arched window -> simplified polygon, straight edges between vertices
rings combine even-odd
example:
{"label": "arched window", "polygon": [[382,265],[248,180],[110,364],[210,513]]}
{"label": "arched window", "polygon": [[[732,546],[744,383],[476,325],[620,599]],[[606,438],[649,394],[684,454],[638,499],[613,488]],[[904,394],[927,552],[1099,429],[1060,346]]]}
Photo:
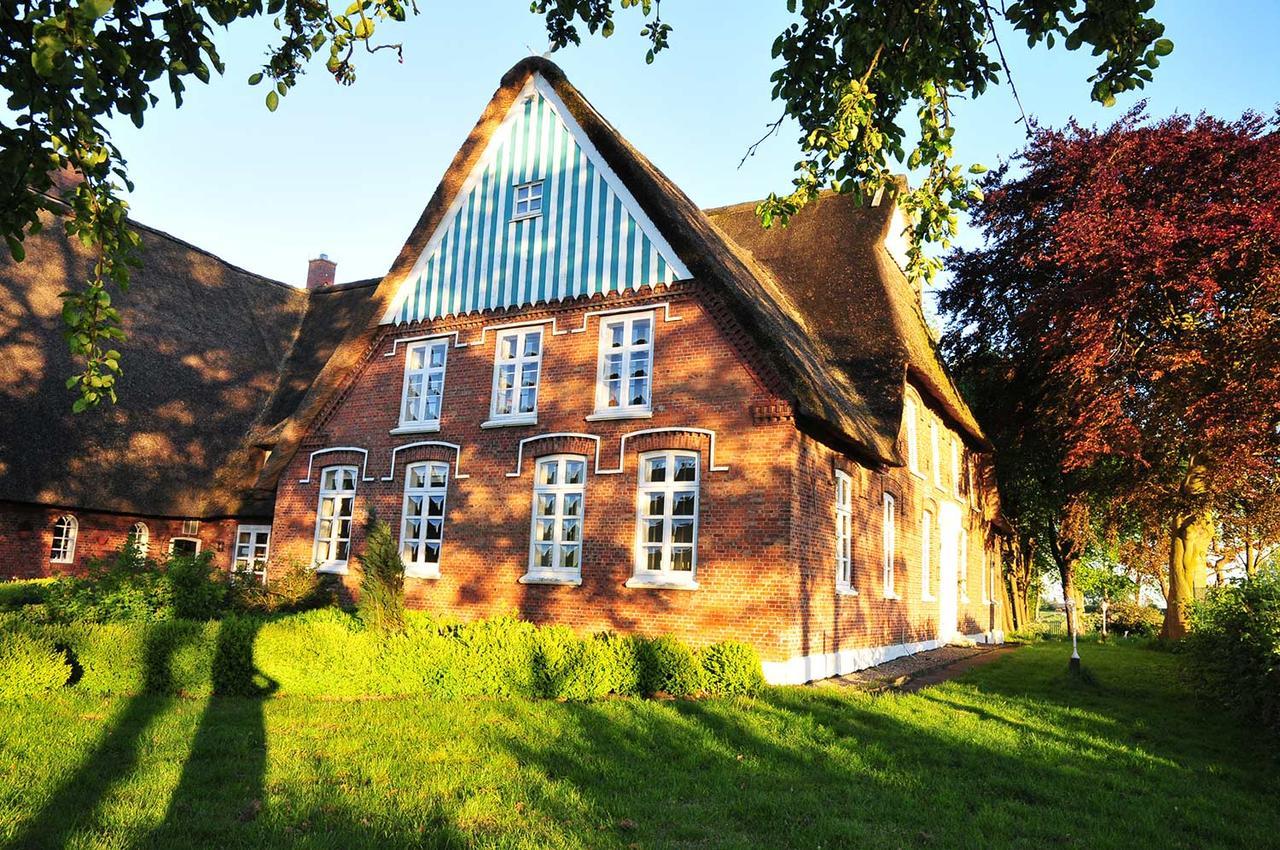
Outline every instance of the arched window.
{"label": "arched window", "polygon": [[78,522],[74,516],[68,515],[63,515],[55,522],[52,539],[50,554],[50,560],[54,563],[70,563],[74,561],[78,530]]}
{"label": "arched window", "polygon": [[138,554],[144,558],[149,555],[150,535],[148,526],[143,522],[137,522],[132,527],[128,535],[129,539],[137,548]]}

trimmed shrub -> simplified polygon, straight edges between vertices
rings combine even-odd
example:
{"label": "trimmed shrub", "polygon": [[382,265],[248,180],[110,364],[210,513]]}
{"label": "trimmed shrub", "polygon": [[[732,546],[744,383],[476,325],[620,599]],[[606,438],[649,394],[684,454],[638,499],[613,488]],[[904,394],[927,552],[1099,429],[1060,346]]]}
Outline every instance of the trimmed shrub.
{"label": "trimmed shrub", "polygon": [[66,685],[72,672],[64,654],[48,636],[23,630],[2,630],[0,634],[0,699],[18,699],[31,697]]}
{"label": "trimmed shrub", "polygon": [[401,631],[405,622],[404,580],[405,567],[388,523],[379,519],[371,509],[366,526],[366,547],[359,559],[360,592],[357,609],[363,623],[377,631]]}
{"label": "trimmed shrub", "polygon": [[679,697],[696,695],[706,690],[703,669],[695,653],[679,640],[669,636],[662,636],[642,643],[638,651],[640,692],[645,695],[666,694]]}
{"label": "trimmed shrub", "polygon": [[1203,693],[1247,720],[1258,723],[1280,735],[1280,571],[1264,571],[1240,583],[1210,588],[1204,600],[1193,605],[1191,611],[1191,633],[1185,643],[1189,669],[1194,682]]}
{"label": "trimmed shrub", "polygon": [[765,685],[760,659],[754,648],[736,641],[725,641],[707,646],[698,653],[704,676],[704,686],[708,692],[726,695],[754,695]]}
{"label": "trimmed shrub", "polygon": [[0,582],[0,611],[9,611],[18,609],[26,606],[44,603],[47,597],[49,587],[54,579],[44,579],[19,580]]}
{"label": "trimmed shrub", "polygon": [[166,620],[175,618],[206,619],[217,616],[224,610],[227,598],[226,575],[211,566],[212,552],[193,556],[174,554],[161,564],[143,556],[131,536],[124,546],[110,558],[89,560],[87,574],[82,577],[69,576],[58,578],[48,586],[46,602],[50,617],[63,622],[105,622]]}

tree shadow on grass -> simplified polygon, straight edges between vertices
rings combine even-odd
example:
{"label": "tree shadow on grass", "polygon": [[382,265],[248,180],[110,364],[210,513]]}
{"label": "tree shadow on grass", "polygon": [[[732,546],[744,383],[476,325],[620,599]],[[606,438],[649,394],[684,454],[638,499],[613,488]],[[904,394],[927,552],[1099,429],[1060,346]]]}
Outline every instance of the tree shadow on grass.
{"label": "tree shadow on grass", "polygon": [[169,632],[153,629],[148,631],[144,648],[144,666],[143,693],[132,697],[118,716],[113,727],[76,769],[54,792],[37,814],[19,829],[14,838],[5,847],[14,849],[61,848],[108,797],[113,786],[129,777],[137,767],[146,732],[153,722],[170,709],[177,699],[153,695],[172,691],[171,662],[184,642],[171,639]]}

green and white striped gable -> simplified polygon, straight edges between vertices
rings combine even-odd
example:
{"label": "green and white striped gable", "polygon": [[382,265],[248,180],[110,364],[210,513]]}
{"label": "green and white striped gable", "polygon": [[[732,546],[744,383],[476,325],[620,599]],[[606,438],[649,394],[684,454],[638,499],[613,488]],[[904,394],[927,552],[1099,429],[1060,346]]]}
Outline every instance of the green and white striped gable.
{"label": "green and white striped gable", "polygon": [[[521,92],[401,285],[382,324],[402,324],[493,309],[559,301],[580,296],[624,292],[687,278],[691,275],[615,173],[609,168],[549,84],[536,74]],[[540,215],[516,217],[515,187],[538,183],[543,201]]]}

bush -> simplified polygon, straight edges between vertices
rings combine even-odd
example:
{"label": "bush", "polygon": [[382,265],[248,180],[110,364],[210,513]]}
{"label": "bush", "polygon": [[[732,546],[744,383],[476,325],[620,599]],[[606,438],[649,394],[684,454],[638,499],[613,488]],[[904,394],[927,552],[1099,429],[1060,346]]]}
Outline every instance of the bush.
{"label": "bush", "polygon": [[371,509],[366,526],[366,548],[359,560],[360,593],[358,603],[358,610],[363,623],[377,631],[403,631],[405,616],[404,589],[405,567],[388,523],[378,519]]}
{"label": "bush", "polygon": [[703,692],[705,688],[703,669],[695,653],[679,640],[669,636],[663,636],[643,642],[638,653],[640,690],[644,695],[667,694],[678,697],[690,696]]}
{"label": "bush", "polygon": [[1280,570],[1261,573],[1241,583],[1210,588],[1204,600],[1193,605],[1191,611],[1191,633],[1185,644],[1190,673],[1201,691],[1240,716],[1280,734]]}
{"label": "bush", "polygon": [[336,598],[323,584],[320,574],[300,560],[268,565],[265,584],[250,574],[233,574],[229,585],[228,608],[239,613],[269,614],[274,613],[293,613],[336,604]]}
{"label": "bush", "polygon": [[49,587],[54,579],[33,579],[0,582],[0,611],[9,611],[18,609],[25,606],[45,603]]}
{"label": "bush", "polygon": [[1016,642],[1034,643],[1047,639],[1055,630],[1047,623],[1037,620],[1028,622],[1018,629],[1011,631],[1007,636],[1009,640]]}
{"label": "bush", "polygon": [[143,556],[131,537],[118,552],[106,560],[91,559],[84,577],[67,576],[56,579],[47,587],[46,602],[50,617],[63,622],[112,622],[145,620],[206,619],[218,616],[226,607],[228,589],[225,575],[211,566],[212,553],[192,555],[174,554],[161,564]]}
{"label": "bush", "polygon": [[727,695],[754,695],[765,685],[760,659],[752,647],[736,641],[725,641],[705,647],[697,654],[704,674],[704,687],[710,692]]}
{"label": "bush", "polygon": [[24,630],[0,630],[0,698],[5,700],[28,698],[64,686],[70,678],[71,670],[64,654],[47,635],[33,634]]}
{"label": "bush", "polygon": [[1108,618],[1110,632],[1132,636],[1153,637],[1158,634],[1163,623],[1163,613],[1155,607],[1128,602],[1116,602],[1109,607]]}

